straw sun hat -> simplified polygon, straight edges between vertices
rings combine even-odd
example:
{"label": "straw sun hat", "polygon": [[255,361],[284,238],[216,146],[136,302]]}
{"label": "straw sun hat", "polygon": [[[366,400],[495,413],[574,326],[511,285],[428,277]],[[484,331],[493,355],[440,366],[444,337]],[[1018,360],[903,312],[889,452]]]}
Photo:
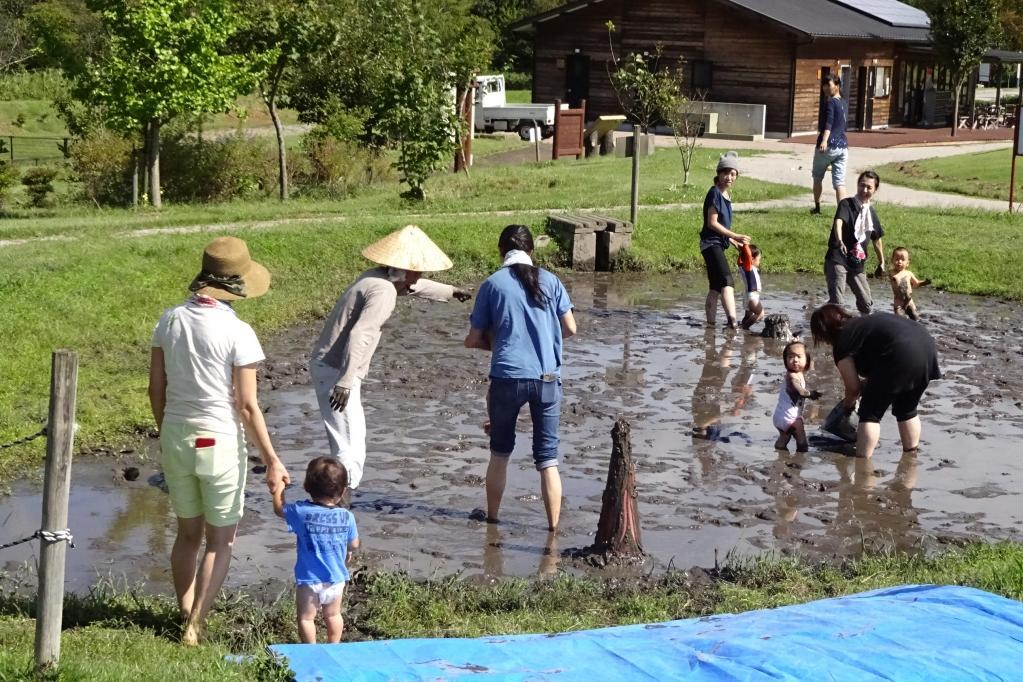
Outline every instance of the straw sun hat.
{"label": "straw sun hat", "polygon": [[189,287],[190,291],[224,301],[255,298],[266,293],[270,283],[270,273],[264,266],[252,260],[245,242],[237,237],[226,236],[215,239],[206,246],[203,255],[201,272],[197,275]]}
{"label": "straw sun hat", "polygon": [[418,272],[434,272],[450,269],[454,265],[446,254],[416,225],[408,225],[403,228],[390,234],[362,250],[362,255],[369,260],[379,264],[403,270]]}

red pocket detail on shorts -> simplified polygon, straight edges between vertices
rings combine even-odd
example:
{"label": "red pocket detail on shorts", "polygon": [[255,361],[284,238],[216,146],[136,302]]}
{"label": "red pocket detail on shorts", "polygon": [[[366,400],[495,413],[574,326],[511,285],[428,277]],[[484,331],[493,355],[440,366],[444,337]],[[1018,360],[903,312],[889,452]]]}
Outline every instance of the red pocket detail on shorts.
{"label": "red pocket detail on shorts", "polygon": [[205,448],[215,446],[216,442],[214,438],[204,438],[197,438],[195,445],[196,448]]}

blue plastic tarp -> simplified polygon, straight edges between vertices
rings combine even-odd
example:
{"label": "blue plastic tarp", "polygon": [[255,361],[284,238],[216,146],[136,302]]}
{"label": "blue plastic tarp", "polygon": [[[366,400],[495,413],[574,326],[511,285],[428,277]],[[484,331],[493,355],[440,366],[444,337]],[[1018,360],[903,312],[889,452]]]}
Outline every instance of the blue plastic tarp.
{"label": "blue plastic tarp", "polygon": [[326,680],[500,680],[505,681],[696,680],[1023,680],[1023,607],[1022,603],[968,587],[904,586],[787,607],[729,615],[547,635],[500,636],[471,639],[411,639],[311,645],[273,645],[269,649],[286,659],[298,682]]}

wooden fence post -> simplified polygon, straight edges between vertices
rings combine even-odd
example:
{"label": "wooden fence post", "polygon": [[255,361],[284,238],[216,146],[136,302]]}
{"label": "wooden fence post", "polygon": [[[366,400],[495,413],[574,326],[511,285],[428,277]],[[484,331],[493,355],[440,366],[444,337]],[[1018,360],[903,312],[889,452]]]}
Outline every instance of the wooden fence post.
{"label": "wooden fence post", "polygon": [[[77,353],[67,350],[58,350],[53,352],[49,412],[47,427],[47,447],[41,527],[44,532],[57,532],[67,529],[71,464],[74,439],[78,361]],[[39,584],[36,613],[35,658],[37,667],[48,667],[56,664],[59,660],[67,542],[63,540],[52,542],[40,538]]]}

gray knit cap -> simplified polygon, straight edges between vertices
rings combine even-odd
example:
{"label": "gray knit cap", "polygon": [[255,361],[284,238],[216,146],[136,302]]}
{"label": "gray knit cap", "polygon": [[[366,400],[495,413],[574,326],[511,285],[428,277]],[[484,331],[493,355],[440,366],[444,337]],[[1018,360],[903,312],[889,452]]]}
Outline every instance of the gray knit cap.
{"label": "gray knit cap", "polygon": [[729,151],[722,155],[721,155],[717,166],[716,173],[719,173],[723,170],[732,169],[739,173],[741,172],[739,161],[739,154],[735,151]]}

